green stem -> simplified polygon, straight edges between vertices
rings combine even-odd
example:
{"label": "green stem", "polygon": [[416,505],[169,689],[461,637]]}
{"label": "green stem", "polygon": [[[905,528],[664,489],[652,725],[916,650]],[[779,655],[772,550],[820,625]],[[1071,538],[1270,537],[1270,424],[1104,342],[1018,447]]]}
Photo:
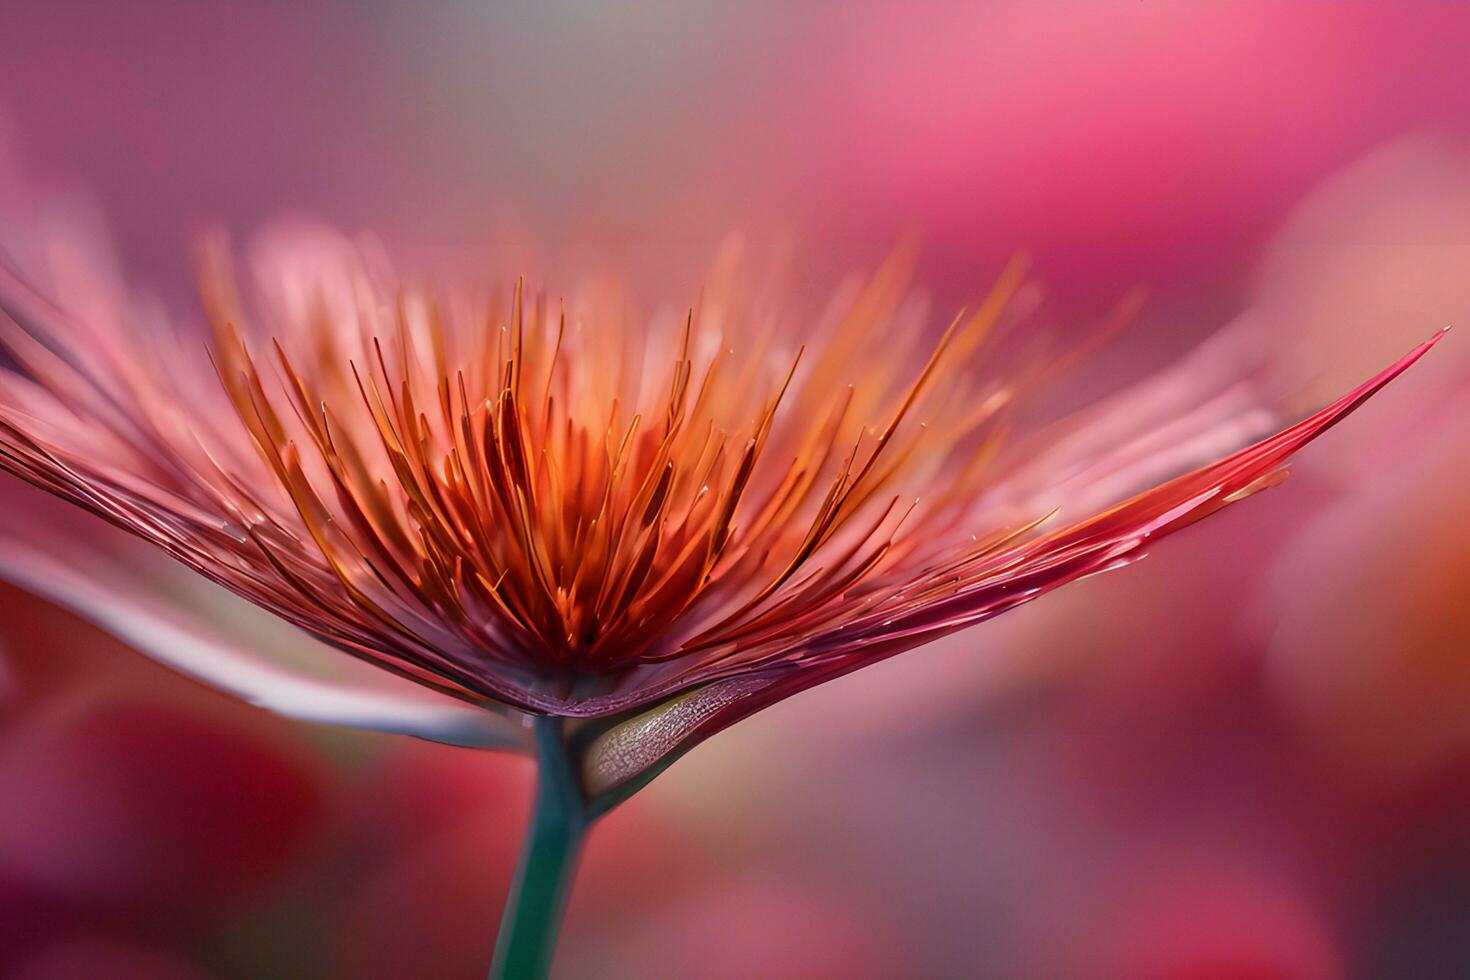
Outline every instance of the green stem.
{"label": "green stem", "polygon": [[539,716],[534,720],[538,763],[538,788],[516,876],[503,915],[490,974],[491,980],[539,980],[549,975],[557,938],[583,838],[592,819],[562,732],[562,718]]}

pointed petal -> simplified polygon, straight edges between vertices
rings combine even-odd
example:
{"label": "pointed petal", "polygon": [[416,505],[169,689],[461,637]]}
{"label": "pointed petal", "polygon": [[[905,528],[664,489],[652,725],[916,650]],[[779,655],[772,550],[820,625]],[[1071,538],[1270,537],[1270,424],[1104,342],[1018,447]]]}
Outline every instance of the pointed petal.
{"label": "pointed petal", "polygon": [[1075,579],[1120,566],[1141,556],[1146,545],[1253,493],[1280,482],[1282,465],[1298,450],[1340,421],[1417,360],[1445,335],[1443,330],[1389,368],[1314,415],[1224,459],[1148,490],[1090,519],[1011,549],[995,559],[996,574],[944,601],[831,638],[815,661],[715,683],[681,696],[609,728],[590,742],[582,771],[589,789],[609,806],[634,792],[699,742],[764,707],[859,668],[988,619]]}
{"label": "pointed petal", "polygon": [[[90,517],[69,513],[64,521],[31,521],[24,531],[7,520],[0,528],[0,578],[64,607],[174,670],[276,713],[310,722],[410,735],[441,743],[480,748],[520,748],[524,730],[508,713],[463,702],[391,674],[319,642]],[[44,505],[28,499],[23,506],[28,519],[44,512]],[[6,488],[7,503],[32,490]]]}

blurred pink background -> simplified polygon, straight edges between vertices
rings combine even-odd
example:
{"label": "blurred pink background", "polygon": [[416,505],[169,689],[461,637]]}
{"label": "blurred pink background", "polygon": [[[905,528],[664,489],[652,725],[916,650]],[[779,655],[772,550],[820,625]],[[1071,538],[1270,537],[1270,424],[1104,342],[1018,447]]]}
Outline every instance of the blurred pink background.
{"label": "blurred pink background", "polygon": [[[191,250],[199,231],[221,224],[242,239],[284,215],[377,232],[412,266],[446,277],[493,262],[539,271],[607,268],[646,294],[683,301],[729,233],[792,246],[799,282],[819,295],[911,234],[923,245],[919,276],[942,311],[976,297],[1011,253],[1030,253],[1055,323],[1091,329],[1132,286],[1150,290],[1144,313],[1057,394],[1117,388],[1228,325],[1274,350],[1274,366],[1303,409],[1360,380],[1448,322],[1470,327],[1470,7],[1437,3],[988,3],[961,5],[634,4],[125,4],[0,4],[0,200],[23,186],[85,196],[107,218],[129,275],[189,311]],[[1460,978],[1470,960],[1470,340],[1456,331],[1425,363],[1298,461],[1287,485],[1203,524],[1124,572],[1087,580],[991,624],[784,702],[700,747],[595,831],[556,965],[558,977]],[[21,978],[470,977],[483,975],[529,797],[530,765],[517,759],[289,724],[172,675],[56,609],[7,589],[0,603],[0,976]]]}

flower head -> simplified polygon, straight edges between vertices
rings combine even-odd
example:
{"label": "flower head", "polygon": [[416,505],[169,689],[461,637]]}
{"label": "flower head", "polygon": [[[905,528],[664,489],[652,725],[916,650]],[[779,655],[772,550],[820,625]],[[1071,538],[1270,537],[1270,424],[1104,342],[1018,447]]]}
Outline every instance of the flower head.
{"label": "flower head", "polygon": [[[615,783],[690,740],[787,694],[978,622],[1076,578],[1129,561],[1149,542],[1275,481],[1286,458],[1402,370],[1424,347],[1320,413],[1242,451],[1128,498],[1138,483],[1261,427],[1261,415],[1229,385],[1194,391],[1173,377],[1147,390],[1148,413],[1134,406],[1085,429],[1063,424],[1015,444],[1006,439],[1014,413],[1047,376],[1010,329],[1021,269],[1007,269],[987,299],[935,337],[907,292],[902,259],[840,297],[809,326],[791,323],[736,291],[713,290],[680,317],[645,324],[607,300],[560,301],[522,287],[483,297],[404,284],[356,248],[297,243],[257,264],[257,288],[242,291],[225,252],[211,252],[202,275],[210,339],[146,319],[124,306],[87,316],[9,274],[0,336],[14,364],[0,376],[0,465],[151,542],[199,573],[340,649],[470,704],[580,717],[628,716],[600,741],[595,782]],[[1165,439],[1139,440],[1161,410],[1168,412]]]}

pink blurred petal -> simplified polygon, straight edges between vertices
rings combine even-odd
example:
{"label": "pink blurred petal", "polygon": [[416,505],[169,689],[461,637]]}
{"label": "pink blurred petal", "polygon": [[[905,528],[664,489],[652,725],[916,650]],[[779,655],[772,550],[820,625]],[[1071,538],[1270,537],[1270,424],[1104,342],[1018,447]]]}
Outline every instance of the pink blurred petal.
{"label": "pink blurred petal", "polygon": [[1439,406],[1447,424],[1425,433],[1422,426],[1398,426],[1399,466],[1360,483],[1312,519],[1284,548],[1262,590],[1262,619],[1271,625],[1267,666],[1272,695],[1327,763],[1356,782],[1398,789],[1470,761],[1470,660],[1465,655],[1470,636],[1466,583],[1470,562],[1470,523],[1466,523],[1463,481],[1470,459],[1470,429],[1465,412],[1470,400],[1462,396]]}
{"label": "pink blurred petal", "polygon": [[[453,745],[498,749],[519,747],[522,730],[505,713],[466,704],[333,650],[88,516],[70,512],[61,520],[18,527],[13,519],[0,522],[0,577],[68,609],[168,667],[273,712],[303,721],[408,735]],[[27,512],[33,516],[42,506],[27,500]],[[187,601],[168,601],[183,593]]]}
{"label": "pink blurred petal", "polygon": [[[1462,323],[1470,306],[1470,278],[1464,274],[1470,259],[1470,143],[1462,136],[1419,134],[1379,147],[1333,174],[1300,203],[1266,249],[1253,291],[1257,332],[1277,349],[1276,367],[1314,399],[1325,399],[1416,341],[1426,328]],[[1423,407],[1423,390],[1470,377],[1470,347],[1461,338],[1416,370],[1416,392],[1401,392],[1384,398],[1407,416]],[[1373,418],[1383,424],[1399,415],[1379,408]]]}

